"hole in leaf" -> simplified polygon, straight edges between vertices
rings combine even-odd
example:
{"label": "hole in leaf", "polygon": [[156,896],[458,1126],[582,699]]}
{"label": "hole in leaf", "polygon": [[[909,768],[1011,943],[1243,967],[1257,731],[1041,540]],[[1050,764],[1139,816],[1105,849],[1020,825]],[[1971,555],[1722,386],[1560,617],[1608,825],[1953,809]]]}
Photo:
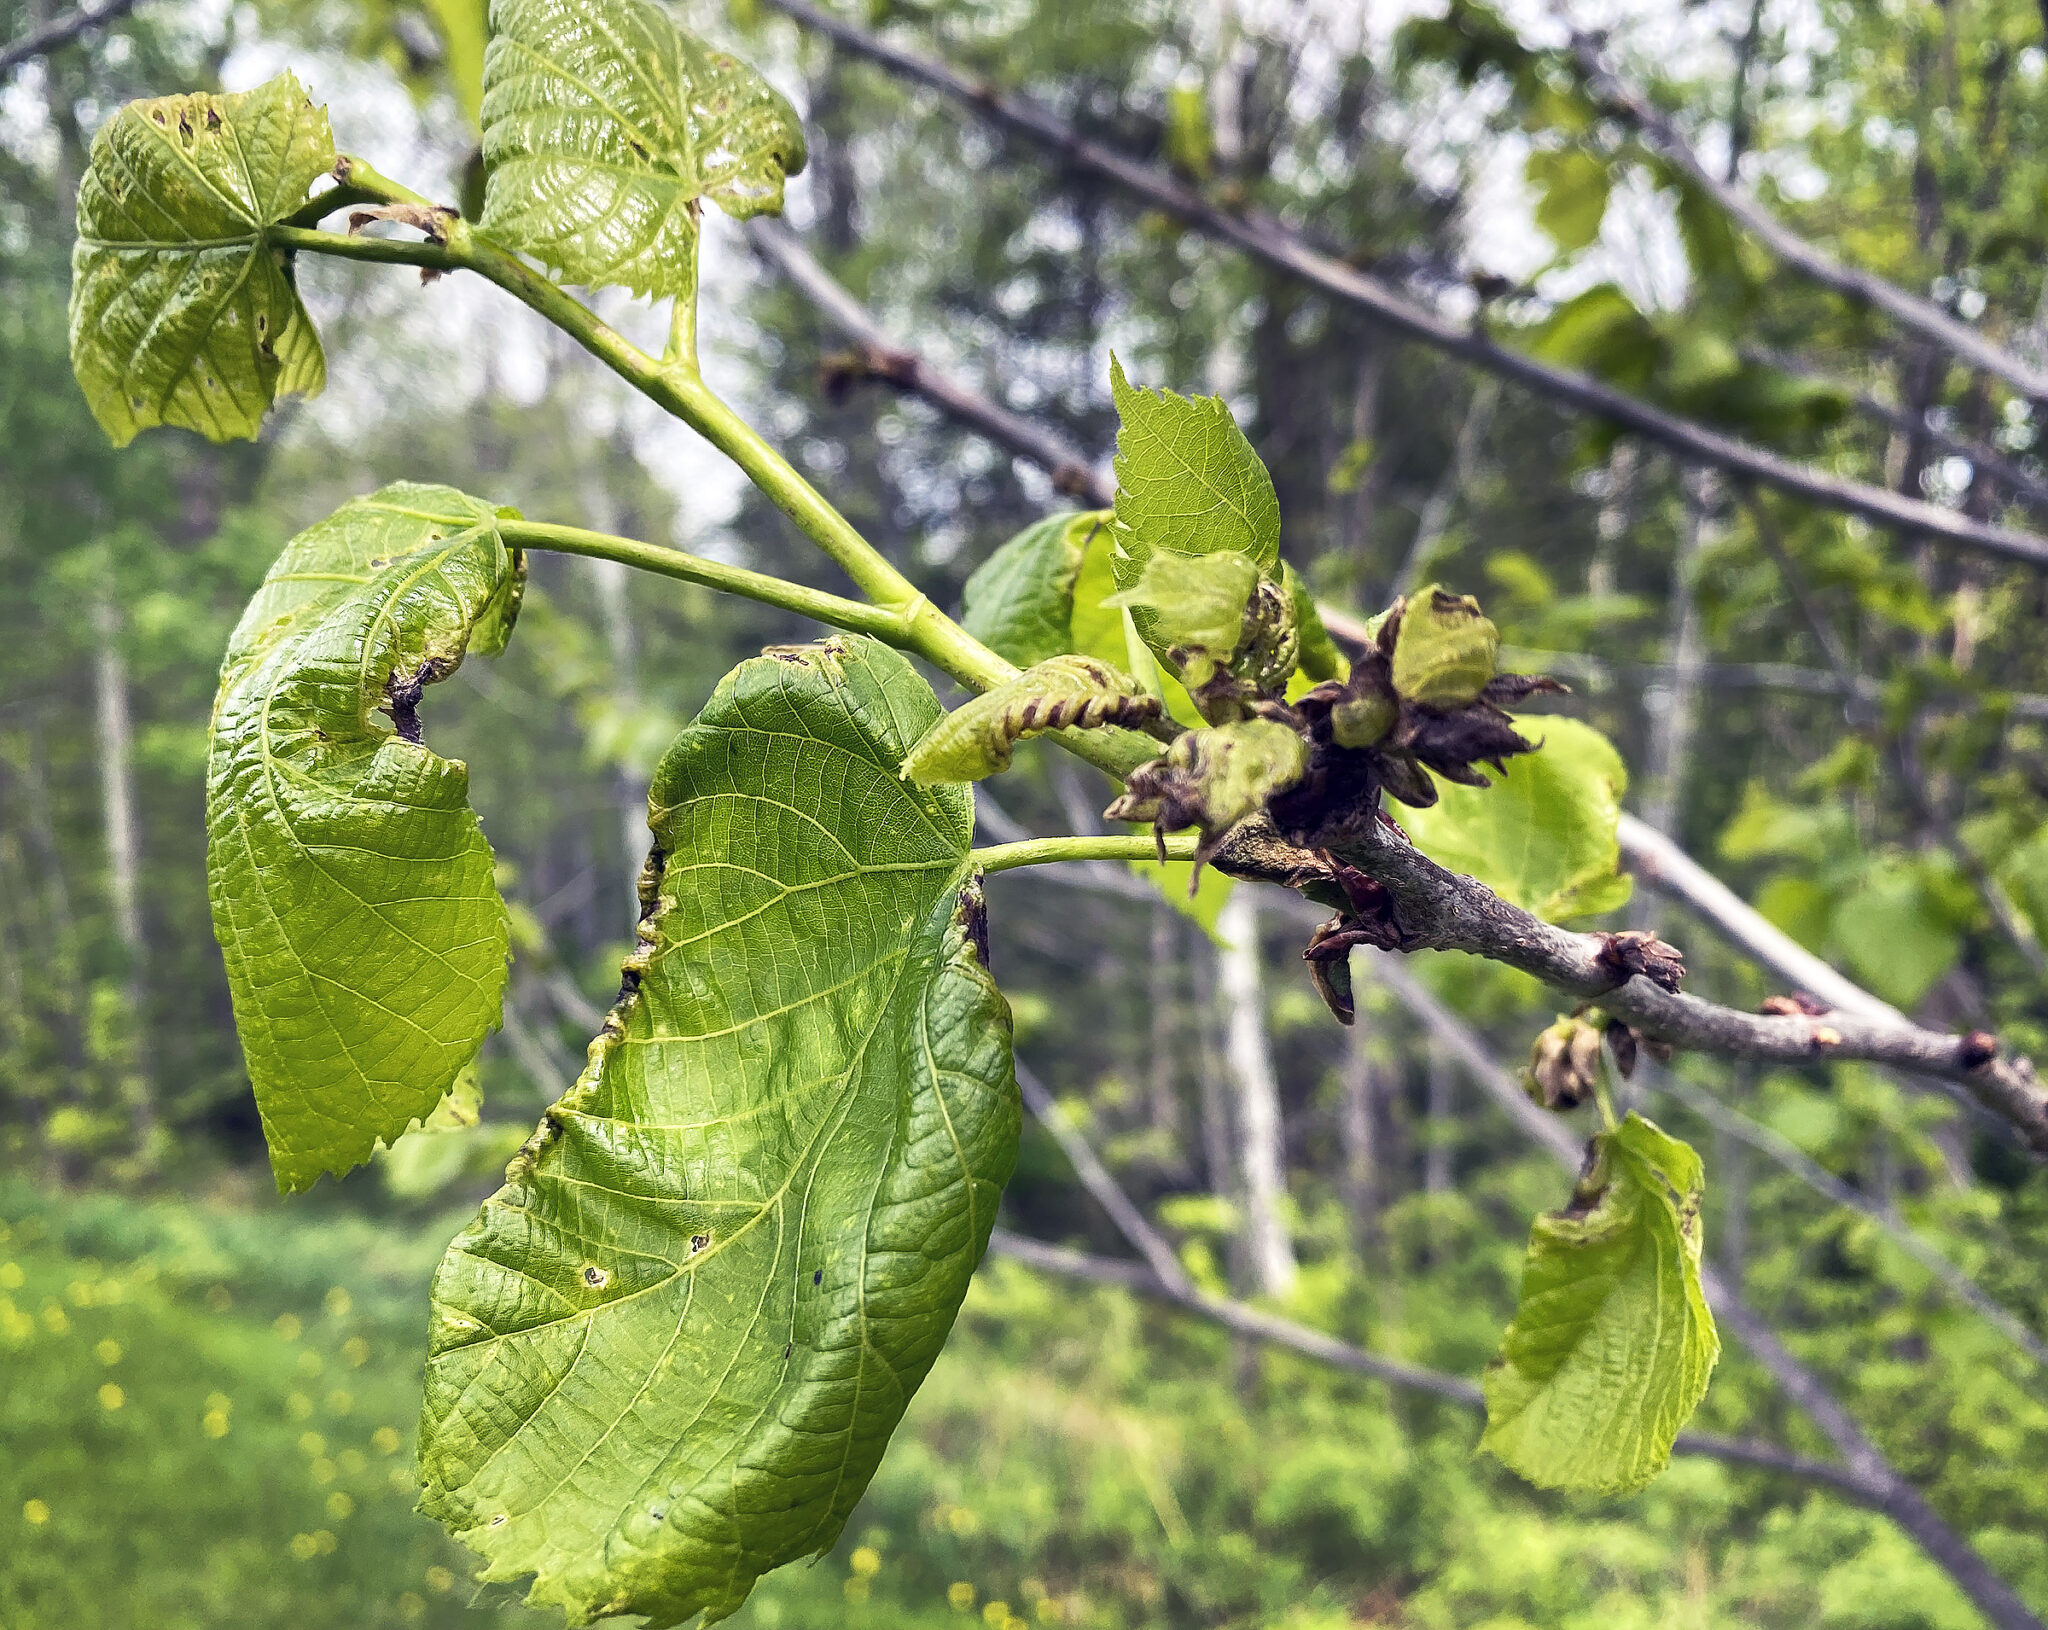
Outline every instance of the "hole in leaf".
{"label": "hole in leaf", "polygon": [[602,1288],[608,1283],[611,1276],[608,1271],[594,1264],[584,1266],[583,1275],[585,1283],[593,1288]]}
{"label": "hole in leaf", "polygon": [[707,1234],[699,1234],[692,1236],[690,1243],[691,1254],[695,1255],[707,1248],[711,1241],[711,1236]]}

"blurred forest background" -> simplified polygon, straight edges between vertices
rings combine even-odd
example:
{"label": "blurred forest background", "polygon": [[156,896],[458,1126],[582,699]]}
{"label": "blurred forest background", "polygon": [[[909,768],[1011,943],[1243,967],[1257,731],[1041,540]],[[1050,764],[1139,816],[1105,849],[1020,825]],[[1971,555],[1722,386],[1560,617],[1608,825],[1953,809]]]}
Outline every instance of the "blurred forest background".
{"label": "blurred forest background", "polygon": [[[817,556],[712,455],[524,311],[480,284],[326,261],[302,273],[329,349],[329,390],[232,448],[161,430],[111,452],[71,379],[64,338],[73,191],[93,129],[128,97],[256,82],[288,64],[331,109],[338,144],[438,198],[464,191],[482,24],[473,0],[146,0],[0,72],[0,1618],[7,1630],[542,1625],[409,1506],[428,1269],[540,1111],[573,1078],[627,942],[650,766],[725,669],[763,644],[812,632],[765,609],[573,558],[537,558],[518,640],[430,695],[427,730],[467,762],[517,926],[506,1028],[485,1047],[481,1125],[425,1137],[286,1208],[273,1198],[204,900],[202,794],[208,710],[226,632],[283,541],[348,496],[397,477],[444,482],[566,521],[827,581]],[[2042,574],[1746,488],[1393,333],[754,3],[690,18],[762,67],[806,112],[813,161],[790,195],[794,233],[899,344],[1099,459],[1110,446],[1109,351],[1140,381],[1225,394],[1275,474],[1289,555],[1327,602],[1365,612],[1432,578],[1480,597],[1524,667],[1561,675],[1634,772],[1627,802],[1796,938],[1917,1018],[2048,1053],[2048,667]],[[1474,1454],[1470,1408],[1310,1358],[1118,1287],[1101,1259],[1137,1259],[1060,1141],[1034,1120],[1002,1226],[1089,1255],[1099,1284],[997,1253],[838,1550],[766,1579],[736,1624],[785,1625],[1955,1627],[1985,1623],[1947,1574],[1889,1518],[1816,1482],[1694,1454],[1628,1501],[1546,1497]],[[1623,121],[1602,114],[1544,7],[1325,0],[874,0],[849,21],[1013,89],[1222,204],[1264,208],[1461,325],[1827,471],[2022,527],[2048,514],[2039,407],[1777,263]],[[1476,1376],[1512,1309],[1529,1220],[1567,1188],[1460,1043],[1516,1065],[1554,1008],[1533,981],[1461,957],[1359,958],[1360,1024],[1332,1023],[1300,966],[1301,923],[1246,891],[1183,911],[1136,874],[1098,866],[993,879],[994,949],[1029,1072],[1168,1241],[1189,1280],[1415,1367]],[[1640,1103],[1709,1158],[1708,1256],[1909,1481],[2027,1601],[2048,1614],[2048,1175],[1949,1098],[1860,1065],[1777,1070],[1684,1059],[1636,1080]],[[1724,175],[1804,233],[2048,364],[2048,37],[2032,0],[1606,0],[1574,11]],[[727,221],[705,251],[706,371],[938,602],[953,607],[973,566],[1064,498],[1045,473],[894,382],[902,359],[857,345]],[[1742,1343],[1730,1341],[1697,1427],[1828,1457],[1835,1448]],[[996,837],[1093,823],[1106,789],[1069,760],[1026,752],[984,815]],[[1654,925],[1685,948],[1697,990],[1752,1007],[1773,985],[1679,905],[1642,887],[1609,922]],[[28,39],[60,5],[0,0],[0,42]],[[614,322],[658,337],[662,314],[606,297]]]}

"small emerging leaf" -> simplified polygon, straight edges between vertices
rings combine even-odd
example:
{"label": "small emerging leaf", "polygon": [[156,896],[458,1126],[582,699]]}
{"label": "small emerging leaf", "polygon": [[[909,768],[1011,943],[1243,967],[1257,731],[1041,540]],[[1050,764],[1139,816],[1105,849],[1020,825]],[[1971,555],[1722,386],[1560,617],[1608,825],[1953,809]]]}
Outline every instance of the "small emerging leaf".
{"label": "small emerging leaf", "polygon": [[914,787],[896,774],[911,741],[940,716],[936,698],[906,659],[873,641],[842,637],[741,663],[661,762],[650,797],[655,847],[643,880],[639,947],[580,1081],[555,1107],[438,1270],[420,1442],[422,1507],[487,1558],[490,1581],[535,1574],[531,1600],[566,1607],[572,1623],[629,1614],[661,1627],[731,1615],[765,1570],[832,1547],[954,1322],[1016,1157],[1020,1125],[1008,1010],[982,962],[980,902],[969,883],[972,800],[964,786]]}
{"label": "small emerging leaf", "polygon": [[1204,555],[1188,555],[1161,549],[1151,554],[1130,586],[1102,602],[1109,607],[1126,607],[1143,616],[1139,625],[1169,653],[1180,653],[1180,664],[1192,684],[1201,685],[1217,667],[1227,665],[1243,637],[1247,611],[1260,580],[1259,566],[1249,555],[1236,551],[1219,551]]}
{"label": "small emerging leaf", "polygon": [[1096,728],[1108,725],[1136,726],[1160,717],[1160,699],[1137,694],[1130,679],[1106,664],[1084,656],[1067,655],[1044,661],[943,716],[926,732],[903,762],[902,775],[921,785],[979,780],[1007,769],[1017,740],[1062,728]]}
{"label": "small emerging leaf", "polygon": [[1325,627],[1308,585],[1292,566],[1282,562],[1282,580],[1292,602],[1298,634],[1298,660],[1300,673],[1312,682],[1343,680],[1349,673],[1349,663]]}
{"label": "small emerging leaf", "polygon": [[1454,595],[1432,584],[1409,597],[1403,610],[1392,658],[1392,684],[1401,698],[1442,709],[1475,703],[1494,677],[1499,638],[1495,625],[1483,615],[1475,598]]}
{"label": "small emerging leaf", "polygon": [[1665,1467],[1673,1442],[1702,1397],[1719,1353],[1718,1335],[1700,1282],[1702,1166],[1694,1150],[1633,1113],[1618,1129],[1599,1134],[1568,1209],[1540,1217],[1534,1226],[1516,1317],[1504,1336],[1502,1354],[1482,1378],[1489,1421],[1480,1445],[1538,1486],[1619,1494],[1638,1490]]}
{"label": "small emerging leaf", "polygon": [[499,1019],[509,940],[505,911],[494,884],[492,853],[467,802],[467,768],[424,747],[415,710],[424,687],[453,673],[467,653],[502,649],[523,580],[523,563],[499,538],[497,511],[448,488],[401,483],[351,503],[291,541],[232,635],[213,717],[207,790],[209,893],[241,1039],[279,1187],[302,1190],[325,1172],[345,1172],[434,1110]]}
{"label": "small emerging leaf", "polygon": [[72,366],[96,419],[117,447],[155,424],[192,429],[215,441],[256,437],[265,413],[279,395],[318,393],[326,377],[321,345],[298,295],[289,256],[268,244],[267,231],[301,206],[312,183],[336,163],[327,117],[289,72],[247,93],[179,95],[129,103],[98,132],[80,189],[69,322]]}
{"label": "small emerging leaf", "polygon": [[1165,756],[1135,769],[1126,780],[1127,791],[1106,810],[1107,818],[1136,822],[1151,821],[1161,838],[1161,860],[1164,856],[1163,834],[1196,825],[1203,834],[1194,858],[1197,869],[1215,855],[1237,823],[1263,809],[1268,799],[1298,782],[1308,766],[1308,746],[1296,731],[1278,722],[1256,718],[1184,733],[1173,742]]}
{"label": "small emerging leaf", "polygon": [[482,109],[484,156],[488,172],[482,229],[503,244],[533,254],[573,283],[624,286],[639,294],[694,298],[699,199],[710,198],[736,219],[781,211],[785,178],[802,170],[808,156],[800,124],[789,102],[750,66],[683,31],[656,0],[493,0]]}

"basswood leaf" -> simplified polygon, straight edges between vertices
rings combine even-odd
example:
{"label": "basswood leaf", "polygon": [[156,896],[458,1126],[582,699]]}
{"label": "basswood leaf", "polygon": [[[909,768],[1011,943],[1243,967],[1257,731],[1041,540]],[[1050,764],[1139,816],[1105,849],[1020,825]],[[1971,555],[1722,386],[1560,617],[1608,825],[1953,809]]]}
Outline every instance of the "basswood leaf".
{"label": "basswood leaf", "polygon": [[483,151],[488,173],[482,229],[498,241],[533,254],[572,283],[624,286],[640,294],[694,296],[699,199],[710,198],[737,219],[781,210],[785,178],[802,170],[807,156],[801,126],[791,105],[750,66],[683,31],[657,0],[493,0],[484,74]]}
{"label": "basswood leaf", "polygon": [[902,775],[919,784],[977,781],[1008,768],[1016,741],[1060,728],[1094,728],[1110,725],[1137,726],[1160,716],[1160,699],[1137,694],[1132,680],[1112,667],[1087,656],[1065,655],[1043,661],[942,716],[918,741],[902,764]]}
{"label": "basswood leaf", "polygon": [[1305,690],[1308,682],[1345,679],[1349,672],[1349,663],[1325,627],[1309,587],[1291,565],[1282,562],[1282,580],[1292,602],[1299,638],[1297,683]]}
{"label": "basswood leaf", "polygon": [[1193,858],[1198,868],[1215,854],[1236,824],[1263,808],[1268,799],[1299,781],[1308,765],[1308,746],[1294,729],[1275,721],[1255,717],[1212,728],[1189,730],[1175,739],[1164,756],[1137,767],[1126,779],[1126,792],[1104,812],[1110,819],[1153,823],[1158,835],[1198,826],[1202,835]]}
{"label": "basswood leaf", "polygon": [[1539,1217],[1533,1230],[1517,1312],[1503,1339],[1502,1354],[1482,1377],[1489,1421],[1480,1445],[1538,1486],[1616,1494],[1636,1491],[1665,1467],[1674,1440],[1703,1395],[1719,1353],[1718,1335],[1700,1282],[1703,1169],[1694,1150],[1632,1113],[1618,1129],[1597,1135],[1568,1209]]}
{"label": "basswood leaf", "polygon": [[79,191],[69,323],[72,366],[96,419],[117,447],[159,423],[192,429],[215,441],[255,437],[268,406],[280,395],[318,393],[326,379],[320,343],[296,290],[290,257],[268,242],[268,229],[299,208],[313,182],[336,163],[327,117],[289,72],[247,93],[178,95],[127,104],[98,132]]}
{"label": "basswood leaf", "polygon": [[509,935],[489,847],[467,802],[467,769],[422,744],[416,710],[422,688],[451,674],[467,653],[502,650],[523,584],[523,562],[498,536],[498,511],[449,488],[401,483],[349,503],[292,541],[271,570],[231,638],[212,721],[208,782],[208,887],[237,1022],[277,1181],[288,1192],[354,1166],[433,1111],[499,1018]]}
{"label": "basswood leaf", "polygon": [[643,882],[639,948],[580,1082],[554,1107],[477,1220],[455,1240],[436,1277],[420,1454],[424,1508],[488,1558],[487,1580],[535,1574],[532,1600],[565,1606],[572,1621],[639,1613],[654,1627],[731,1614],[763,1571],[832,1546],[952,1325],[1014,1162],[1020,1128],[1007,1007],[984,968],[979,897],[969,883],[972,804],[967,787],[910,785],[896,773],[908,748],[940,715],[935,697],[905,658],[870,640],[842,637],[742,663],[662,761],[650,795],[655,845]]}
{"label": "basswood leaf", "polygon": [[[1114,466],[1117,479],[1112,566],[1119,590],[1135,589],[1155,555],[1197,556],[1221,552],[1248,556],[1262,576],[1278,580],[1280,513],[1271,477],[1220,397],[1188,398],[1173,392],[1131,387],[1119,363],[1112,357],[1112,394],[1120,420]],[[1170,645],[1150,608],[1133,611],[1139,632],[1161,657]]]}
{"label": "basswood leaf", "polygon": [[1056,513],[1032,524],[993,552],[968,578],[963,588],[962,625],[968,633],[1017,666],[1026,667],[1077,650],[1072,637],[1076,584],[1090,540],[1108,524],[1110,511]]}
{"label": "basswood leaf", "polygon": [[1401,808],[1397,819],[1419,848],[1441,865],[1478,879],[1505,899],[1553,922],[1614,910],[1629,899],[1632,881],[1619,871],[1617,827],[1628,775],[1618,752],[1597,730],[1567,717],[1521,715],[1515,727],[1541,749],[1506,760],[1506,774],[1483,789],[1437,780],[1438,800],[1431,808]]}
{"label": "basswood leaf", "polygon": [[1472,597],[1452,594],[1433,584],[1407,597],[1392,654],[1392,684],[1397,693],[1408,700],[1439,708],[1464,707],[1475,701],[1495,675],[1499,639],[1497,629]]}
{"label": "basswood leaf", "polygon": [[1524,166],[1528,182],[1539,192],[1534,213],[1537,226],[1551,236],[1560,254],[1571,254],[1597,241],[1609,202],[1612,173],[1607,162],[1577,146],[1554,150],[1532,150]]}
{"label": "basswood leaf", "polygon": [[1197,685],[1217,666],[1226,665],[1243,638],[1248,609],[1261,577],[1257,563],[1247,554],[1220,549],[1204,556],[1152,553],[1129,587],[1104,601],[1105,606],[1129,608],[1166,650],[1185,653],[1179,665]]}

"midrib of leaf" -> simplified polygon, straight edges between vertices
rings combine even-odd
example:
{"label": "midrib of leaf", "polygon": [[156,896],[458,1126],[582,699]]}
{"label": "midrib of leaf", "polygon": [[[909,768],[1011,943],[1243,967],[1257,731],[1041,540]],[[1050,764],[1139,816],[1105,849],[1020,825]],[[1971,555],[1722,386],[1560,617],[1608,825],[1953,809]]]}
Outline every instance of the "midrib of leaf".
{"label": "midrib of leaf", "polygon": [[1232,500],[1222,484],[1195,467],[1180,451],[1177,445],[1147,425],[1143,430],[1149,440],[1169,457],[1187,477],[1206,491],[1215,493],[1222,501],[1223,507],[1237,515],[1247,532],[1251,534],[1253,548],[1258,545],[1258,530],[1252,518],[1239,502]]}

